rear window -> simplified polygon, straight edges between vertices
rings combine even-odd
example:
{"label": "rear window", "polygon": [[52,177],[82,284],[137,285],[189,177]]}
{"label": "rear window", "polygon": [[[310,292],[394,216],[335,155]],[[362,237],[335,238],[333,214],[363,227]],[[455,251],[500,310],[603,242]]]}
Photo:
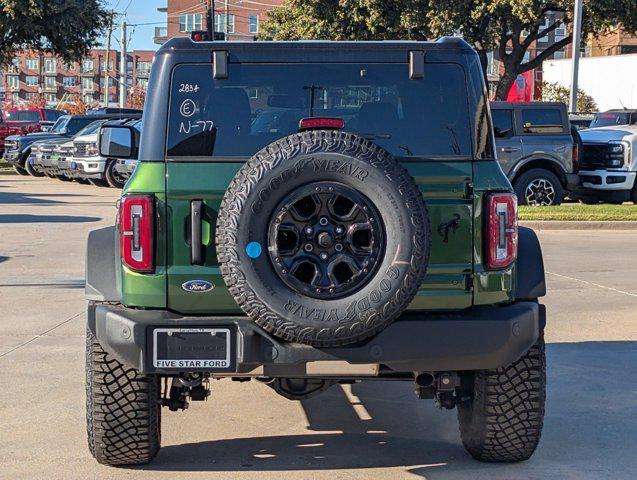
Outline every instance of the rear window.
{"label": "rear window", "polygon": [[45,110],[44,113],[45,121],[54,121],[64,114],[64,112],[55,110]]}
{"label": "rear window", "polygon": [[621,125],[629,124],[630,119],[628,113],[599,113],[601,114],[596,114],[590,126],[591,128],[608,126]]}
{"label": "rear window", "polygon": [[549,108],[534,108],[530,109],[522,109],[522,115],[523,131],[530,134],[539,133],[564,133],[564,128],[562,120],[562,114],[561,110],[557,108],[553,109]]}
{"label": "rear window", "polygon": [[67,125],[67,135],[71,135],[71,136],[75,135],[86,126],[95,121],[94,119],[90,118],[71,118]]}
{"label": "rear window", "polygon": [[6,119],[9,121],[19,121],[40,122],[40,115],[39,111],[35,110],[11,110],[6,112]]}
{"label": "rear window", "polygon": [[454,64],[426,64],[424,80],[409,80],[408,64],[230,64],[228,79],[213,80],[211,65],[180,65],[173,71],[167,147],[167,157],[248,157],[274,141],[298,131],[300,119],[312,116],[338,117],[346,121],[344,130],[367,137],[397,156],[471,156],[472,152],[466,83],[463,68]]}
{"label": "rear window", "polygon": [[496,137],[504,137],[510,134],[513,130],[513,119],[512,110],[504,109],[492,109],[492,119],[494,131]]}

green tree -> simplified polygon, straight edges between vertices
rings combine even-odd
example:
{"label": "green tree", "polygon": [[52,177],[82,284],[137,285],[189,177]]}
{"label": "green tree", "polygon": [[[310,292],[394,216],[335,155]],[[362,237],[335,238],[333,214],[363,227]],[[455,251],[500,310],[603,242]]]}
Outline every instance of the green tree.
{"label": "green tree", "polygon": [[[570,88],[564,86],[557,83],[549,82],[542,82],[541,88],[543,101],[561,102],[569,105]],[[596,112],[598,108],[594,98],[581,89],[578,89],[577,110],[579,112]]]}
{"label": "green tree", "polygon": [[338,40],[367,40],[408,39],[423,40],[429,37],[431,33],[426,24],[427,2],[415,0],[286,0],[282,6],[269,12],[267,21],[259,34],[259,39],[284,40],[315,39]]}
{"label": "green tree", "polygon": [[[504,72],[498,83],[495,98],[501,100],[505,99],[511,86],[519,74],[540,67],[543,61],[572,42],[573,0],[429,0],[428,24],[435,35],[459,32],[480,52],[484,68],[486,64],[486,52],[496,50],[504,66]],[[602,35],[618,25],[631,34],[637,31],[637,0],[589,0],[584,3],[582,24],[584,37]],[[545,49],[532,59],[525,61],[524,57],[535,41],[547,37],[558,28],[565,28],[568,34],[561,39],[552,43],[544,43]],[[549,24],[545,25],[546,18],[551,18]]]}
{"label": "green tree", "polygon": [[[362,40],[383,39],[421,39],[460,33],[478,51],[486,77],[487,53],[495,49],[504,65],[504,72],[497,86],[496,99],[505,99],[513,83],[519,74],[541,66],[543,61],[572,42],[571,35],[573,0],[390,0],[386,2],[379,0],[288,0],[271,13],[260,38],[285,40],[306,39]],[[586,0],[583,11],[583,25],[584,39],[589,35],[598,36],[618,26],[630,33],[637,32],[637,0]],[[564,38],[552,43],[545,42],[546,48],[531,60],[525,61],[524,56],[536,40],[546,38],[558,28],[566,28],[569,33]],[[544,25],[546,17],[553,19],[548,25]]]}
{"label": "green tree", "polygon": [[32,49],[53,52],[67,62],[76,61],[97,45],[101,34],[106,28],[109,14],[106,10],[102,0],[5,0],[0,2],[0,62],[2,66],[9,64],[16,51],[24,49]]}

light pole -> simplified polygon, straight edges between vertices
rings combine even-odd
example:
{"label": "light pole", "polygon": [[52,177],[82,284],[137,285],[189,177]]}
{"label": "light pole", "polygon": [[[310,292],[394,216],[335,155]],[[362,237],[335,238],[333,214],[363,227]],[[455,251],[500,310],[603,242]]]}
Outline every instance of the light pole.
{"label": "light pole", "polygon": [[578,81],[580,49],[582,30],[582,14],[583,0],[575,0],[574,11],[573,39],[572,60],[572,65],[571,88],[569,102],[569,110],[572,112],[577,112]]}

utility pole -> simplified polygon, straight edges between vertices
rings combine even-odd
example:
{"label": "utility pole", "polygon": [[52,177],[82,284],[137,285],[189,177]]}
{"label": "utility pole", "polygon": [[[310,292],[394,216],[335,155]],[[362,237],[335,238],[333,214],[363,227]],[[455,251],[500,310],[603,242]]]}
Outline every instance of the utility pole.
{"label": "utility pole", "polygon": [[225,35],[224,40],[228,40],[229,28],[229,2],[228,0],[224,0],[225,2],[225,26],[224,31]]}
{"label": "utility pole", "polygon": [[208,38],[211,40],[215,40],[215,26],[214,22],[215,16],[215,0],[210,0],[207,7],[206,18],[206,23]]}
{"label": "utility pole", "polygon": [[121,48],[120,71],[120,87],[119,96],[120,108],[126,108],[127,92],[127,86],[128,88],[127,79],[127,24],[124,20],[121,24]]}
{"label": "utility pole", "polygon": [[571,88],[569,102],[569,108],[571,112],[577,112],[578,81],[579,67],[580,48],[582,32],[582,18],[583,0],[575,0],[574,11],[573,40],[572,65]]}
{"label": "utility pole", "polygon": [[107,46],[105,58],[104,84],[105,91],[104,94],[104,108],[108,107],[109,103],[109,67],[111,48],[111,40],[113,29],[113,22],[114,12],[111,12],[110,17],[108,34],[107,41]]}

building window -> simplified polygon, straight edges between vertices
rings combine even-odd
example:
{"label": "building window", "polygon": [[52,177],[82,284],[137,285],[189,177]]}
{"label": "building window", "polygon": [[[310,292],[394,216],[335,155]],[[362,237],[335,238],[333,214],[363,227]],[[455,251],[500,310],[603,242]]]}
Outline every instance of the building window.
{"label": "building window", "polygon": [[83,94],[82,97],[83,102],[88,104],[92,104],[94,99],[92,94]]}
{"label": "building window", "polygon": [[137,63],[137,70],[138,74],[143,75],[149,75],[152,63],[152,62],[145,61],[141,61]]}
{"label": "building window", "polygon": [[148,79],[138,79],[137,84],[141,89],[146,90],[147,90],[148,86]]}
{"label": "building window", "polygon": [[25,98],[25,100],[29,101],[35,99],[36,97],[36,93],[32,92],[26,92],[24,96]]}
{"label": "building window", "polygon": [[82,85],[82,90],[88,91],[92,91],[94,86],[94,83],[92,79],[90,78],[82,78],[82,82],[81,87]]}
{"label": "building window", "polygon": [[45,79],[45,88],[56,88],[57,84],[56,83],[56,77],[52,76],[46,76]]}
{"label": "building window", "polygon": [[39,60],[37,59],[29,58],[25,60],[25,65],[26,69],[31,70],[38,70],[39,68]]}
{"label": "building window", "polygon": [[[99,80],[99,84],[101,89],[102,88],[103,89],[105,84],[104,81],[104,77],[100,77]],[[109,87],[113,87],[114,85],[114,79],[110,77],[109,76],[108,83]]]}
{"label": "building window", "polygon": [[258,15],[252,13],[249,17],[249,33],[255,34],[258,33],[259,29],[259,20]]}
{"label": "building window", "polygon": [[132,61],[128,61],[127,64],[127,73],[130,75],[134,74],[133,73],[133,69],[134,65]]}
{"label": "building window", "polygon": [[561,59],[565,58],[565,52],[562,50],[558,50],[553,54],[553,58],[556,59]]}
{"label": "building window", "polygon": [[39,77],[37,76],[26,76],[25,79],[25,84],[28,86],[37,86],[39,83]]}
{"label": "building window", "polygon": [[54,103],[57,101],[57,97],[56,94],[50,93],[46,93],[44,94],[45,100],[49,103]]}
{"label": "building window", "polygon": [[[101,71],[105,71],[106,63],[103,59],[101,62],[100,60],[100,69]],[[108,70],[111,71],[113,70],[113,62],[111,59],[108,63]]]}
{"label": "building window", "polygon": [[71,76],[69,77],[64,77],[62,78],[62,82],[64,87],[73,87],[77,85],[76,78]]}
{"label": "building window", "polygon": [[92,59],[86,59],[82,61],[82,73],[89,73],[93,71],[94,69],[94,60]]}
{"label": "building window", "polygon": [[11,94],[11,98],[13,102],[19,102],[20,100],[20,96],[18,92],[15,92]]}
{"label": "building window", "polygon": [[20,69],[20,59],[17,57],[16,57],[12,59],[10,67],[9,66],[9,71],[13,73],[18,73]]}
{"label": "building window", "polygon": [[45,58],[44,61],[44,73],[57,73],[57,63],[55,58]]}
{"label": "building window", "polygon": [[7,75],[7,86],[11,89],[19,89],[19,77],[16,75]]}
{"label": "building window", "polygon": [[215,32],[221,32],[234,33],[234,15],[228,15],[227,31],[226,28],[226,14],[215,14]]}
{"label": "building window", "polygon": [[556,28],[555,31],[555,42],[561,41],[565,36],[565,28],[563,27],[559,28]]}
{"label": "building window", "polygon": [[188,33],[197,30],[202,30],[202,14],[198,13],[197,14],[181,15],[179,17],[179,31],[183,33]]}

